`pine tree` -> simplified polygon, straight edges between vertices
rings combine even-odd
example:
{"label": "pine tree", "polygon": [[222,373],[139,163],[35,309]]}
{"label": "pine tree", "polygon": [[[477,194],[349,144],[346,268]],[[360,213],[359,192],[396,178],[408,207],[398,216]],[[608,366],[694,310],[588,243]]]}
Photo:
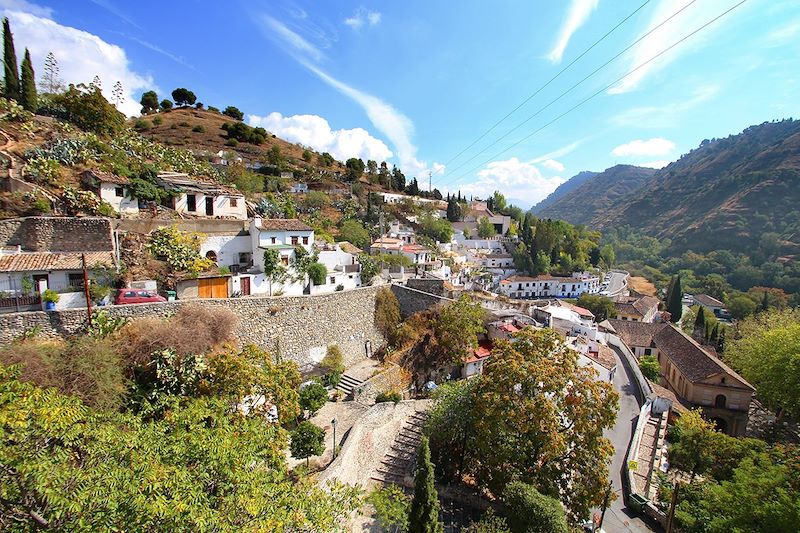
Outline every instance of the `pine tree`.
{"label": "pine tree", "polygon": [[35,112],[37,108],[37,100],[38,100],[36,87],[34,70],[33,69],[29,51],[26,47],[24,58],[21,67],[21,84],[20,103],[26,111]]}
{"label": "pine tree", "polygon": [[667,304],[667,309],[671,315],[671,323],[678,323],[682,317],[683,309],[682,298],[683,300],[683,294],[680,275],[676,275],[670,289]]}
{"label": "pine tree", "polygon": [[5,89],[4,96],[9,99],[19,100],[20,96],[20,82],[15,49],[9,21],[7,17],[3,19],[4,62],[4,75]]}
{"label": "pine tree", "polygon": [[442,525],[439,521],[439,500],[434,484],[434,468],[431,462],[428,438],[422,437],[417,459],[417,466],[415,474],[415,482],[414,495],[409,514],[408,533],[442,533],[443,529]]}

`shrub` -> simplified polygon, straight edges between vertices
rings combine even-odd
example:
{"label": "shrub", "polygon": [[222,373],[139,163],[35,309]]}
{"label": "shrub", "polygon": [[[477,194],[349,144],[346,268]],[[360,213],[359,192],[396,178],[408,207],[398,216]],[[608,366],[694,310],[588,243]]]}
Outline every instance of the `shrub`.
{"label": "shrub", "polygon": [[65,93],[54,96],[54,104],[63,108],[65,112],[65,118],[70,122],[87,131],[91,131],[100,135],[111,137],[123,131],[125,127],[125,116],[106,100],[98,88],[88,87],[80,84],[76,86],[71,86]]}
{"label": "shrub", "polygon": [[335,291],[340,292],[344,290],[344,286],[342,284],[338,284],[335,288]]}
{"label": "shrub", "polygon": [[507,509],[507,520],[512,533],[568,533],[569,529],[561,502],[553,498],[543,495],[531,485],[520,482],[512,482],[507,485],[503,493],[502,499]]}
{"label": "shrub", "polygon": [[157,126],[162,124],[163,122],[163,121],[162,117],[158,116],[157,116],[152,119],[152,123]]}
{"label": "shrub", "polygon": [[134,129],[138,131],[145,131],[151,129],[152,126],[150,122],[144,119],[140,118],[136,120],[134,125]]}
{"label": "shrub", "polygon": [[327,373],[335,372],[341,374],[345,372],[344,358],[340,348],[336,345],[332,345],[327,348],[326,354],[319,364],[320,368]]}
{"label": "shrub", "polygon": [[206,131],[205,130],[204,126],[200,125],[197,125],[192,128],[193,133],[194,132],[202,133]]}
{"label": "shrub", "polygon": [[35,178],[36,181],[51,184],[55,184],[60,175],[60,167],[58,161],[40,156],[35,156],[28,160],[26,164],[26,170],[29,175]]}
{"label": "shrub", "polygon": [[207,110],[210,112],[218,113],[220,112],[219,108],[218,108],[214,106],[208,106]]}
{"label": "shrub", "polygon": [[378,328],[384,336],[389,337],[394,333],[401,320],[400,314],[399,303],[391,289],[383,287],[376,295],[375,312],[375,320]]}
{"label": "shrub", "polygon": [[293,457],[299,459],[307,459],[306,465],[310,456],[319,455],[324,452],[324,441],[325,433],[323,429],[307,421],[300,423],[296,429],[291,434],[290,450]]}
{"label": "shrub", "polygon": [[376,397],[375,402],[377,403],[394,402],[395,404],[399,403],[402,399],[402,393],[395,391],[386,391],[379,393]]}
{"label": "shrub", "polygon": [[153,230],[149,236],[148,248],[155,258],[165,261],[171,270],[175,272],[187,272],[195,274],[213,267],[212,261],[199,255],[199,248],[202,237],[200,234],[182,233],[174,225]]}
{"label": "shrub", "polygon": [[234,106],[227,106],[223,112],[224,115],[228,116],[237,120],[242,120],[244,115],[239,109]]}
{"label": "shrub", "polygon": [[644,376],[649,380],[657,383],[659,381],[661,374],[661,368],[657,358],[651,355],[644,355],[639,360],[639,366]]}
{"label": "shrub", "polygon": [[326,402],[328,399],[328,391],[321,383],[313,382],[302,387],[299,392],[299,404],[301,409],[309,411],[309,417],[313,417]]}
{"label": "shrub", "polygon": [[225,143],[226,146],[237,147],[239,143],[238,142],[236,139],[228,139]]}
{"label": "shrub", "polygon": [[181,127],[188,127],[190,126],[189,122],[185,121],[182,121],[177,124]]}
{"label": "shrub", "polygon": [[41,297],[43,301],[47,302],[56,303],[60,300],[60,295],[55,291],[51,289],[48,289],[43,292]]}

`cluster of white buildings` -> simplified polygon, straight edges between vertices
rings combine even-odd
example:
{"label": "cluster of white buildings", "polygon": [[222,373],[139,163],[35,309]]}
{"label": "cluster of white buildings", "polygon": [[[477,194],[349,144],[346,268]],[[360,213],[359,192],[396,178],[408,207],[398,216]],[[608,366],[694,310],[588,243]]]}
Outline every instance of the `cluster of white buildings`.
{"label": "cluster of white buildings", "polygon": [[571,277],[563,277],[548,275],[530,276],[514,275],[500,281],[499,293],[507,297],[516,299],[531,298],[577,298],[583,293],[595,294],[599,293],[601,284],[600,278],[597,274],[589,272],[574,272]]}

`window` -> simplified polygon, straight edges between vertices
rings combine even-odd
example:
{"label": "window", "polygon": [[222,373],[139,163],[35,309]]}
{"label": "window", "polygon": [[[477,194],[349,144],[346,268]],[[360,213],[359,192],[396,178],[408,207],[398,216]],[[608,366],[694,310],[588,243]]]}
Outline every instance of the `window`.
{"label": "window", "polygon": [[652,354],[652,350],[651,348],[647,348],[644,350],[644,354],[649,356],[650,355]]}
{"label": "window", "polygon": [[330,279],[330,283],[333,284],[335,283],[335,277],[331,276]]}
{"label": "window", "polygon": [[291,244],[293,245],[297,245],[299,244],[299,240],[298,236],[292,236],[291,239]]}
{"label": "window", "polygon": [[82,273],[72,273],[68,275],[68,279],[69,285],[75,289],[80,291],[84,290],[84,284],[83,277]]}
{"label": "window", "polygon": [[276,237],[271,237],[271,244],[276,244]]}
{"label": "window", "polygon": [[120,186],[121,187],[115,187],[115,196],[118,197],[124,197],[124,188]]}
{"label": "window", "polygon": [[187,195],[187,210],[192,212],[196,211],[196,196],[192,194],[193,195]]}
{"label": "window", "polygon": [[288,266],[289,262],[289,258],[286,256],[282,256],[281,259],[281,261],[284,266]]}
{"label": "window", "polygon": [[714,406],[717,408],[726,408],[726,396],[724,395],[717,395],[715,399]]}
{"label": "window", "polygon": [[234,197],[231,197],[230,200],[230,206],[233,207],[237,207],[238,205],[238,199]]}
{"label": "window", "polygon": [[726,382],[726,381],[725,377],[722,377],[720,381],[721,384],[725,384]]}
{"label": "window", "polygon": [[206,258],[211,260],[212,261],[216,262],[217,260],[217,254],[215,251],[211,250],[206,253]]}
{"label": "window", "polygon": [[309,237],[305,236],[303,237],[302,238],[302,243],[305,245],[307,245],[309,240]]}
{"label": "window", "polygon": [[239,253],[239,263],[242,264],[250,264],[252,260],[252,254],[249,252],[242,252],[244,253]]}

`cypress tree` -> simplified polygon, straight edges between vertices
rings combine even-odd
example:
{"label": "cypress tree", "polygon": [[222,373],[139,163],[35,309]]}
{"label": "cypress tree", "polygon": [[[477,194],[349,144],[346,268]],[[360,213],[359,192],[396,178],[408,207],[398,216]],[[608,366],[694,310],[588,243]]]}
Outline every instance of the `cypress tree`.
{"label": "cypress tree", "polygon": [[694,330],[695,336],[701,335],[705,338],[706,327],[705,312],[704,307],[700,306],[697,313],[694,324]]}
{"label": "cypress tree", "polygon": [[683,311],[682,302],[683,295],[680,275],[675,275],[673,283],[672,281],[667,304],[667,309],[671,315],[671,323],[678,323],[682,316]]}
{"label": "cypress tree", "polygon": [[4,71],[5,91],[4,96],[9,99],[19,100],[20,94],[20,81],[16,55],[13,40],[13,34],[11,33],[9,20],[6,16],[3,20],[4,61]]}
{"label": "cypress tree", "polygon": [[21,67],[21,81],[20,104],[27,110],[31,112],[35,112],[37,107],[37,91],[35,81],[35,76],[29,51],[26,47],[24,58]]}
{"label": "cypress tree", "polygon": [[761,309],[762,311],[766,311],[769,309],[769,305],[768,292],[764,291],[762,300],[761,305]]}
{"label": "cypress tree", "polygon": [[408,533],[443,533],[443,526],[439,521],[439,500],[434,484],[434,468],[431,462],[428,438],[422,437],[417,459],[414,494],[409,513]]}

